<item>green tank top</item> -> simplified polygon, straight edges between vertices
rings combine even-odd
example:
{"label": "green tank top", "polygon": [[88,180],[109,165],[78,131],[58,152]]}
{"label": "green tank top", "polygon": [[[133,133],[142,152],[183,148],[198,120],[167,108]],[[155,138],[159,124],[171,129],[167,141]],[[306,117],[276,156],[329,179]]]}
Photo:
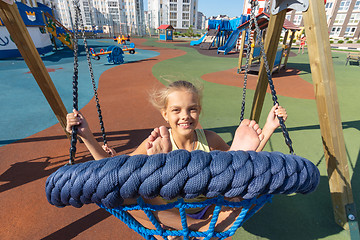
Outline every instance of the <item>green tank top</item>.
{"label": "green tank top", "polygon": [[[195,129],[195,131],[197,138],[196,147],[195,145],[194,150],[201,150],[206,152],[210,152],[210,147],[209,149],[208,143],[206,138],[205,133],[203,129]],[[172,145],[172,151],[177,150],[179,149],[175,142],[173,138],[171,129],[169,129],[171,143]]]}

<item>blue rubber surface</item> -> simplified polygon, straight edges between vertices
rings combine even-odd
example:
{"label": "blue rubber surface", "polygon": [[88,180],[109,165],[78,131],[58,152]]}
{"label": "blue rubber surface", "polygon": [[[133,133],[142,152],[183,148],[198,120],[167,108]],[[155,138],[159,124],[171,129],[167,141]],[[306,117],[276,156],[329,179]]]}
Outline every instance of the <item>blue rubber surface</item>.
{"label": "blue rubber surface", "polygon": [[[0,146],[2,146],[29,136],[50,127],[58,122],[56,118],[25,62],[22,58],[0,60],[0,103],[1,101],[0,113],[2,117],[0,121]],[[73,51],[67,48],[65,48],[42,57],[42,59],[68,112],[72,110],[72,87],[73,65]],[[79,59],[79,110],[90,101],[93,96],[93,91],[85,52],[83,42],[79,41],[80,54]],[[157,56],[160,54],[154,51],[144,50],[136,48],[136,54],[124,54],[124,64]],[[105,55],[98,61],[92,60],[94,75],[97,84],[101,74],[106,70],[119,65],[109,64]],[[104,39],[98,40],[88,39],[88,46],[98,52],[102,49],[106,50],[107,46],[118,45],[111,39]]]}

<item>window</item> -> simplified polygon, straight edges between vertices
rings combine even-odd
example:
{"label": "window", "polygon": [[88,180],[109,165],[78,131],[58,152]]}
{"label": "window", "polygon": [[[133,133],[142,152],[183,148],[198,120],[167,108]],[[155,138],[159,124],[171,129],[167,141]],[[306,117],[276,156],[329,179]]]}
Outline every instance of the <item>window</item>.
{"label": "window", "polygon": [[330,36],[339,36],[341,29],[341,27],[333,27],[330,33]]}
{"label": "window", "polygon": [[293,19],[294,24],[299,25],[301,24],[302,19],[302,15],[295,15],[294,17],[294,21]]}
{"label": "window", "polygon": [[177,4],[170,4],[170,11],[177,11]]}
{"label": "window", "polygon": [[184,28],[188,28],[189,26],[189,21],[183,21],[182,24],[183,29]]}
{"label": "window", "polygon": [[190,3],[190,0],[183,0],[183,3]]}
{"label": "window", "polygon": [[327,3],[326,3],[325,7],[326,9],[331,8],[332,8],[333,2],[329,2]]}
{"label": "window", "polygon": [[108,7],[117,7],[117,2],[108,2]]}
{"label": "window", "polygon": [[190,10],[190,5],[183,5],[182,7],[182,11],[185,11],[186,12]]}
{"label": "window", "polygon": [[360,13],[354,13],[352,14],[351,15],[349,20],[349,24],[358,24],[360,20]]}
{"label": "window", "polygon": [[345,0],[341,1],[339,8],[339,11],[347,11],[349,7],[351,1],[349,0]]}
{"label": "window", "polygon": [[189,13],[182,13],[182,18],[185,20],[189,20]]}
{"label": "window", "polygon": [[286,18],[289,22],[291,18],[291,15],[286,15]]}
{"label": "window", "polygon": [[346,16],[346,14],[337,14],[335,19],[334,24],[343,24],[344,22],[344,20]]}
{"label": "window", "polygon": [[170,12],[170,19],[177,19],[177,13],[175,12]]}
{"label": "window", "polygon": [[353,37],[356,30],[356,27],[347,27],[344,34],[345,37]]}
{"label": "window", "polygon": [[359,1],[355,1],[357,2],[355,3],[353,11],[360,11],[360,0],[357,0]]}
{"label": "window", "polygon": [[170,0],[170,2],[177,2],[177,0]]}
{"label": "window", "polygon": [[175,29],[177,26],[177,21],[170,21],[170,25],[172,25]]}

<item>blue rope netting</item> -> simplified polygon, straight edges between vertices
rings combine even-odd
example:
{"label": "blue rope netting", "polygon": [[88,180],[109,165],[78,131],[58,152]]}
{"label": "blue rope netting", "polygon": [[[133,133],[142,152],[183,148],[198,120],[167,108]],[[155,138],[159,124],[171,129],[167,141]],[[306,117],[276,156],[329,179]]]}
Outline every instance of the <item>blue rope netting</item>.
{"label": "blue rope netting", "polygon": [[[221,206],[243,207],[242,211],[232,227],[228,230],[228,234],[233,234],[242,223],[259,209],[271,198],[268,194],[282,194],[299,193],[306,194],[315,190],[319,183],[320,174],[316,166],[307,159],[294,155],[288,155],[278,152],[228,151],[230,152],[214,151],[207,153],[199,150],[190,152],[183,150],[177,150],[166,154],[126,156],[122,155],[97,161],[93,161],[72,165],[65,165],[49,176],[46,182],[46,193],[48,201],[55,206],[62,207],[69,205],[80,207],[85,204],[96,203],[122,220],[132,228],[147,239],[154,239],[152,235],[170,236],[201,237],[208,239],[212,236],[222,239],[231,235],[223,237],[222,233],[214,233],[214,229]],[[186,225],[185,208],[202,207],[209,204],[216,204],[211,224],[208,231],[202,233],[189,230]],[[150,211],[166,210],[174,207],[179,208],[183,229],[178,231],[163,230]],[[139,227],[138,222],[125,212],[132,209],[143,209],[158,230],[152,230]],[[147,205],[142,202],[142,198],[153,198],[159,196],[167,200],[181,198],[174,203],[156,206]],[[203,195],[210,199],[203,202],[187,203],[182,200],[197,197]],[[122,206],[124,199],[138,199],[138,204],[134,206]],[[238,203],[225,201],[223,197],[233,198],[238,197],[246,199]],[[260,206],[251,209],[252,204],[257,204]]]}

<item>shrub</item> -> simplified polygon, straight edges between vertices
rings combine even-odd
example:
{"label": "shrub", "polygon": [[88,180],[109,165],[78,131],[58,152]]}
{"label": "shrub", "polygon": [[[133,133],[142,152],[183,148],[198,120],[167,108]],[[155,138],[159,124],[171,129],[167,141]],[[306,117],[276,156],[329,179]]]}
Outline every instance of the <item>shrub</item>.
{"label": "shrub", "polygon": [[345,42],[343,40],[339,40],[337,43],[341,44]]}
{"label": "shrub", "polygon": [[349,40],[349,38],[345,38],[345,40]]}
{"label": "shrub", "polygon": [[335,42],[332,40],[330,40],[330,44],[333,44]]}
{"label": "shrub", "polygon": [[345,43],[354,43],[352,42],[354,41],[350,40]]}
{"label": "shrub", "polygon": [[356,41],[356,43],[360,43],[360,39]]}

